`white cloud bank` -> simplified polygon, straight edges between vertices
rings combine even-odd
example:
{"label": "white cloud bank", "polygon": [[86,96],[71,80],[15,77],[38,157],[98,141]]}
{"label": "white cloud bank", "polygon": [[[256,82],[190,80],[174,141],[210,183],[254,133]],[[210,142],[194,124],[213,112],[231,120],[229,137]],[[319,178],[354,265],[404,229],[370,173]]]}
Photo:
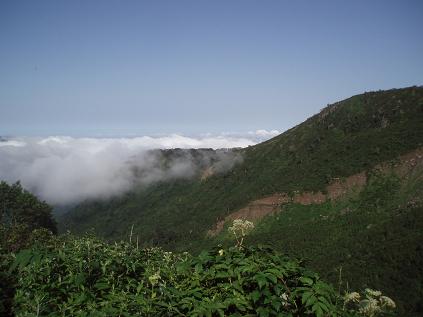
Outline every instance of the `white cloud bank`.
{"label": "white cloud bank", "polygon": [[20,180],[24,187],[50,203],[59,205],[79,202],[86,199],[108,197],[122,193],[130,189],[136,184],[147,184],[169,178],[180,178],[193,176],[197,170],[213,163],[216,168],[223,169],[230,168],[241,159],[230,151],[221,151],[217,153],[206,151],[198,153],[194,155],[188,151],[183,151],[177,155],[169,157],[166,166],[162,166],[164,154],[159,151],[150,151],[154,149],[171,149],[175,148],[188,149],[211,148],[215,149],[241,147],[247,147],[280,133],[276,131],[259,130],[255,132],[249,132],[245,137],[239,134],[214,136],[205,136],[200,138],[188,137],[175,134],[161,137],[107,138],[74,138],[70,137],[20,138],[0,139],[0,180],[5,180],[9,182]]}
{"label": "white cloud bank", "polygon": [[274,137],[282,133],[277,130],[271,130],[269,131],[262,129],[259,130],[253,131],[248,132],[249,135],[252,135],[258,137],[259,139],[263,139],[270,138]]}

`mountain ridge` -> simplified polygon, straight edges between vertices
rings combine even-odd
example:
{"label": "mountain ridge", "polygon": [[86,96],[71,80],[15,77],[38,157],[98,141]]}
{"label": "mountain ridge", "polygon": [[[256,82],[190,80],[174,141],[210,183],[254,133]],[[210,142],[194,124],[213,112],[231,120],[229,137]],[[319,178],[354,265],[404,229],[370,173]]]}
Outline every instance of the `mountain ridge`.
{"label": "mountain ridge", "polygon": [[[422,145],[423,135],[422,128],[423,88],[419,87],[408,88],[361,94],[330,105],[320,112],[282,134],[260,144],[239,150],[244,160],[222,175],[213,175],[200,182],[196,179],[190,180],[177,180],[159,183],[146,190],[139,192],[145,200],[152,200],[152,206],[147,206],[132,204],[131,211],[148,215],[154,212],[155,204],[161,206],[169,212],[173,211],[181,215],[183,203],[174,203],[187,198],[178,196],[186,194],[182,187],[189,190],[195,204],[187,207],[190,213],[194,213],[196,208],[201,208],[204,216],[222,217],[245,206],[249,202],[278,192],[315,191],[323,190],[333,178],[346,177],[369,169],[381,162],[390,160]],[[96,232],[108,238],[122,238],[131,222],[127,221],[128,225],[120,230],[121,234],[109,230]],[[69,211],[64,218],[69,225],[64,228],[81,232],[91,226],[72,226],[73,211]],[[169,204],[162,200],[158,201],[153,195],[154,190],[163,191],[163,197],[169,198]],[[75,215],[84,215],[83,209],[89,204],[77,206]],[[207,197],[215,200],[214,204],[207,203]],[[201,236],[209,229],[202,226]],[[97,221],[92,221],[95,228],[99,227]],[[120,198],[116,198],[118,208]],[[215,203],[220,202],[221,208]]]}

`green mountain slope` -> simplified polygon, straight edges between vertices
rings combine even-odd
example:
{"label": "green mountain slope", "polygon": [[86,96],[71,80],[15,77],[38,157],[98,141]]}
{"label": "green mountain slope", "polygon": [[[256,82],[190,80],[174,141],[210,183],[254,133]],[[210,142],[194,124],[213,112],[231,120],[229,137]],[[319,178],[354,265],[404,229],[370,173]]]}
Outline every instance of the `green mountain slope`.
{"label": "green mountain slope", "polygon": [[[413,311],[417,317],[423,313],[422,306],[423,291],[421,287],[423,280],[423,165],[421,161],[419,166],[415,168],[403,179],[392,173],[383,174],[379,173],[371,174],[368,183],[361,192],[352,194],[344,199],[317,204],[303,205],[292,203],[282,206],[281,212],[265,218],[256,224],[256,228],[248,238],[246,243],[266,243],[292,256],[305,259],[309,267],[319,272],[326,279],[337,285],[341,274],[342,288],[356,289],[371,287],[382,290],[397,300],[401,310],[405,316],[412,316]],[[228,234],[224,232],[215,239],[215,243],[227,243]]]}
{"label": "green mountain slope", "polygon": [[397,299],[402,312],[421,312],[423,308],[422,298],[423,264],[422,244],[423,212],[421,202],[423,188],[420,170],[414,170],[404,179],[395,174],[371,172],[377,164],[394,160],[401,155],[423,146],[423,87],[407,88],[361,94],[331,105],[296,127],[266,142],[239,151],[244,160],[227,172],[214,174],[206,179],[176,180],[158,183],[146,188],[139,188],[121,197],[107,201],[87,202],[76,207],[61,218],[60,223],[62,230],[68,229],[77,233],[92,230],[109,240],[126,239],[131,229],[142,244],[160,245],[168,249],[196,251],[217,243],[231,243],[224,232],[213,238],[208,238],[206,233],[220,220],[252,201],[274,193],[286,193],[291,196],[297,191],[325,191],[327,185],[335,178],[342,178],[361,172],[369,172],[368,183],[361,192],[341,200],[305,206],[293,203],[282,206],[282,212],[258,222],[249,241],[253,243],[268,243],[288,254],[306,258],[311,266],[334,283],[338,278],[337,269],[342,268],[344,282],[355,288],[367,286],[379,287],[390,296]]}
{"label": "green mountain slope", "polygon": [[103,202],[92,202],[80,205],[67,214],[61,226],[79,233],[94,227],[97,233],[109,239],[119,239],[127,235],[132,224],[142,241],[163,242],[169,241],[188,248],[192,240],[202,238],[207,230],[220,218],[242,207],[252,200],[277,192],[321,190],[335,177],[345,177],[368,169],[381,162],[389,160],[423,145],[423,88],[410,88],[362,94],[329,106],[319,114],[279,136],[261,144],[242,150],[244,161],[225,174],[214,175],[205,181],[199,179],[178,181],[163,182],[147,188],[136,190],[122,197]]}

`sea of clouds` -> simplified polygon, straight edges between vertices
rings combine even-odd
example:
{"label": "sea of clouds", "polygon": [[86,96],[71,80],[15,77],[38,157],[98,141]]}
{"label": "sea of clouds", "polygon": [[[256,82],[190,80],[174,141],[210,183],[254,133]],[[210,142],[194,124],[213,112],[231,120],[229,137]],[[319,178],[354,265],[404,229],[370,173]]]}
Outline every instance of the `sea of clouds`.
{"label": "sea of clouds", "polygon": [[136,184],[142,184],[146,185],[169,178],[183,178],[192,177],[197,168],[208,165],[213,159],[214,165],[226,170],[243,159],[229,150],[220,151],[211,155],[209,151],[201,152],[199,156],[194,158],[188,151],[182,151],[182,155],[169,159],[165,167],[162,166],[163,154],[155,149],[198,149],[202,148],[223,149],[246,147],[263,141],[277,135],[279,131],[258,130],[244,134],[234,134],[226,133],[218,135],[212,135],[208,134],[197,137],[189,137],[176,134],[165,136],[152,137],[148,136],[124,138],[76,138],[64,136],[53,136],[44,138],[34,137],[18,137],[0,138],[0,179],[11,183],[19,180],[24,187],[51,204],[58,205],[74,204],[87,199],[105,198],[120,194],[129,190]]}

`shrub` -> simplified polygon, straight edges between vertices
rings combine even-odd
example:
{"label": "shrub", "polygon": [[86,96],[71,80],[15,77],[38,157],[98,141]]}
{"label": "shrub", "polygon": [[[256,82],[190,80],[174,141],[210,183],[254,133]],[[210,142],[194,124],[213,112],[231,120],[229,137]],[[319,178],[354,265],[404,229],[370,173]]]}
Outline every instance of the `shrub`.
{"label": "shrub", "polygon": [[342,313],[342,306],[337,304],[337,296],[332,287],[319,279],[318,275],[304,268],[300,261],[290,259],[266,247],[235,247],[224,249],[218,247],[194,257],[186,253],[176,254],[156,248],[139,250],[132,245],[123,243],[107,244],[95,238],[87,237],[76,239],[69,236],[57,238],[50,243],[50,247],[44,248],[39,245],[30,250],[25,250],[19,253],[11,269],[20,276],[14,301],[15,314],[20,315],[28,315],[101,316],[112,315],[131,316],[135,315],[150,316],[224,316],[228,315],[239,316],[257,315],[262,316],[338,316]]}

